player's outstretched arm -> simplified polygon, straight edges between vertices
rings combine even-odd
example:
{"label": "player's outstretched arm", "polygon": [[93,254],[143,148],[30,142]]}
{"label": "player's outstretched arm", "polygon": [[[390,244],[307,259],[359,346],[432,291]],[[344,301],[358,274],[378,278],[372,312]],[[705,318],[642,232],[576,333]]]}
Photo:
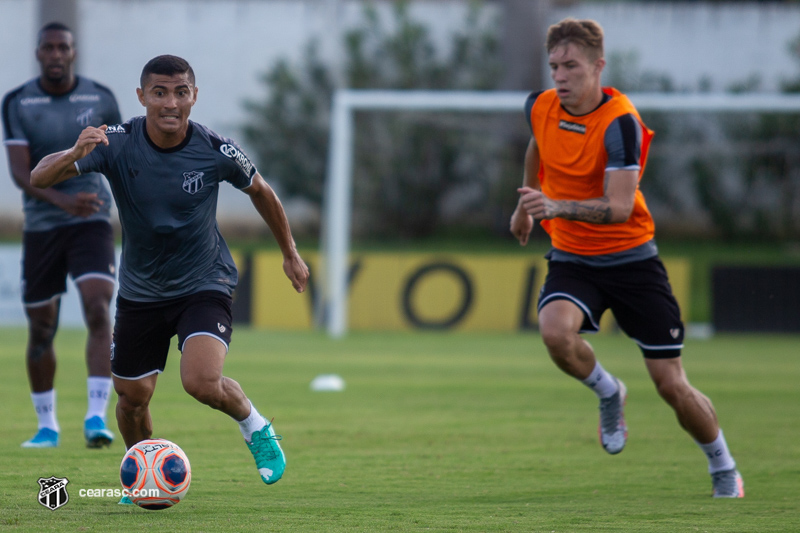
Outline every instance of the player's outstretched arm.
{"label": "player's outstretched arm", "polygon": [[305,290],[309,276],[309,269],[298,253],[296,247],[285,212],[280,201],[274,191],[263,179],[260,174],[256,172],[250,186],[244,190],[250,197],[256,209],[269,227],[276,239],[284,257],[283,268],[286,275],[292,283],[295,290],[300,293]]}
{"label": "player's outstretched arm", "polygon": [[90,127],[85,128],[72,148],[45,156],[31,172],[30,184],[41,189],[49,187],[70,178],[77,176],[78,172],[74,165],[75,162],[89,154],[100,143],[108,145],[108,140],[105,133],[107,126],[103,125],[98,128]]}

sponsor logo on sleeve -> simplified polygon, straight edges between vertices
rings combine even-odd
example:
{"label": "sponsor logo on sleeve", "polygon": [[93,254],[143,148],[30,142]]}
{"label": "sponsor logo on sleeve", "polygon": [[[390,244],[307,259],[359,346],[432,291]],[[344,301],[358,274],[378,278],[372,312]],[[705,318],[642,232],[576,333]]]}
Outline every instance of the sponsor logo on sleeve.
{"label": "sponsor logo on sleeve", "polygon": [[235,161],[247,176],[251,176],[253,171],[253,164],[242,151],[233,145],[225,143],[220,146],[220,152],[227,157]]}
{"label": "sponsor logo on sleeve", "polygon": [[123,123],[118,125],[109,125],[106,131],[106,134],[121,134],[128,133],[128,131]]}

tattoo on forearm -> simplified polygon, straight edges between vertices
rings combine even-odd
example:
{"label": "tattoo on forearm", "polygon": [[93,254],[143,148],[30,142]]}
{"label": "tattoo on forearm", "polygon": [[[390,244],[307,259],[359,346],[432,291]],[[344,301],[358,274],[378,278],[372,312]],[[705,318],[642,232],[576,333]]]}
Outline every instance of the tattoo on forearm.
{"label": "tattoo on forearm", "polygon": [[599,198],[589,202],[567,201],[558,201],[559,207],[557,216],[565,219],[600,224],[605,224],[611,222],[612,211],[607,198]]}

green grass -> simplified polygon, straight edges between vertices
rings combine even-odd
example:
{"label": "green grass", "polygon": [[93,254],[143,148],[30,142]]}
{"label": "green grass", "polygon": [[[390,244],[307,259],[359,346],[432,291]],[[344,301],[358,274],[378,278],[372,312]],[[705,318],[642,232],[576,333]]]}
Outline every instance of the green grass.
{"label": "green grass", "polygon": [[[79,498],[80,488],[116,488],[123,447],[118,441],[109,449],[87,450],[82,443],[81,425],[86,403],[81,331],[59,332],[58,414],[62,429],[62,447],[49,450],[23,450],[18,445],[36,429],[22,360],[26,334],[20,329],[0,329],[0,388],[5,424],[0,441],[0,531],[114,531],[477,531],[569,532],[574,531],[707,531],[711,532],[796,531],[800,522],[798,457],[800,453],[800,338],[788,336],[725,336],[688,342],[684,362],[692,382],[714,400],[728,441],[747,483],[745,500],[712,500],[705,459],[652,389],[636,346],[621,336],[603,335],[590,338],[606,367],[626,381],[629,391],[627,413],[630,435],[627,449],[618,456],[605,455],[597,441],[595,396],[552,366],[537,335],[354,334],[336,342],[316,333],[275,333],[237,329],[226,365],[226,375],[238,380],[261,411],[274,419],[289,461],[285,477],[274,486],[262,485],[234,421],[193,401],[178,383],[177,353],[172,354],[166,372],[161,376],[152,405],[155,435],[177,441],[192,460],[193,482],[185,501],[174,508],[156,513],[117,505],[113,498]],[[69,503],[52,512],[37,503],[38,477],[68,477]],[[311,393],[308,383],[320,373],[338,373],[348,382],[344,393]]]}

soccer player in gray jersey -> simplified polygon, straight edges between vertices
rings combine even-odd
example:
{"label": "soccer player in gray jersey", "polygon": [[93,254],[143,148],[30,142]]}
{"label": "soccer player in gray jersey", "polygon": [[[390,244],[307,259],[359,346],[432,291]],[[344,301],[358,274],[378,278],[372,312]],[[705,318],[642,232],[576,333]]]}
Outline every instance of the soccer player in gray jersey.
{"label": "soccer player in gray jersey", "polygon": [[88,334],[86,347],[88,407],[84,422],[84,435],[89,448],[111,444],[114,435],[106,429],[106,414],[112,383],[110,373],[109,350],[111,339],[109,308],[115,281],[115,257],[110,215],[111,196],[99,173],[88,173],[48,190],[38,189],[30,185],[30,170],[47,154],[68,148],[85,127],[120,122],[120,115],[114,95],[102,85],[74,73],[75,48],[71,31],[61,23],[50,23],[40,30],[36,55],[41,71],[40,75],[6,94],[2,103],[3,131],[12,177],[23,193],[24,221],[23,250],[23,301],[29,325],[26,359],[32,399],[38,418],[38,433],[21,446],[37,448],[58,446],[59,438],[54,383],[56,363],[53,341],[59,319],[60,297],[66,290],[66,276],[71,275],[80,293]]}
{"label": "soccer player in gray jersey", "polygon": [[221,374],[231,336],[231,294],[237,282],[237,270],[215,221],[218,190],[224,180],[246,193],[274,235],[283,254],[283,269],[296,291],[303,292],[308,280],[308,269],[296,249],[285,213],[277,196],[237,145],[188,118],[198,94],[193,70],[185,60],[174,56],[157,56],[144,66],[137,95],[147,114],[124,124],[85,128],[72,148],[45,157],[31,173],[34,186],[45,188],[93,170],[106,174],[119,209],[123,236],[123,248],[112,353],[112,373],[118,398],[117,421],[127,447],[152,436],[152,423],[148,406],[156,385],[157,375],[164,370],[170,339],[177,334],[181,356],[180,371],[183,388],[197,400],[232,417],[238,423],[264,483],[273,484],[283,475],[286,462],[272,425],[256,410],[237,382]]}

